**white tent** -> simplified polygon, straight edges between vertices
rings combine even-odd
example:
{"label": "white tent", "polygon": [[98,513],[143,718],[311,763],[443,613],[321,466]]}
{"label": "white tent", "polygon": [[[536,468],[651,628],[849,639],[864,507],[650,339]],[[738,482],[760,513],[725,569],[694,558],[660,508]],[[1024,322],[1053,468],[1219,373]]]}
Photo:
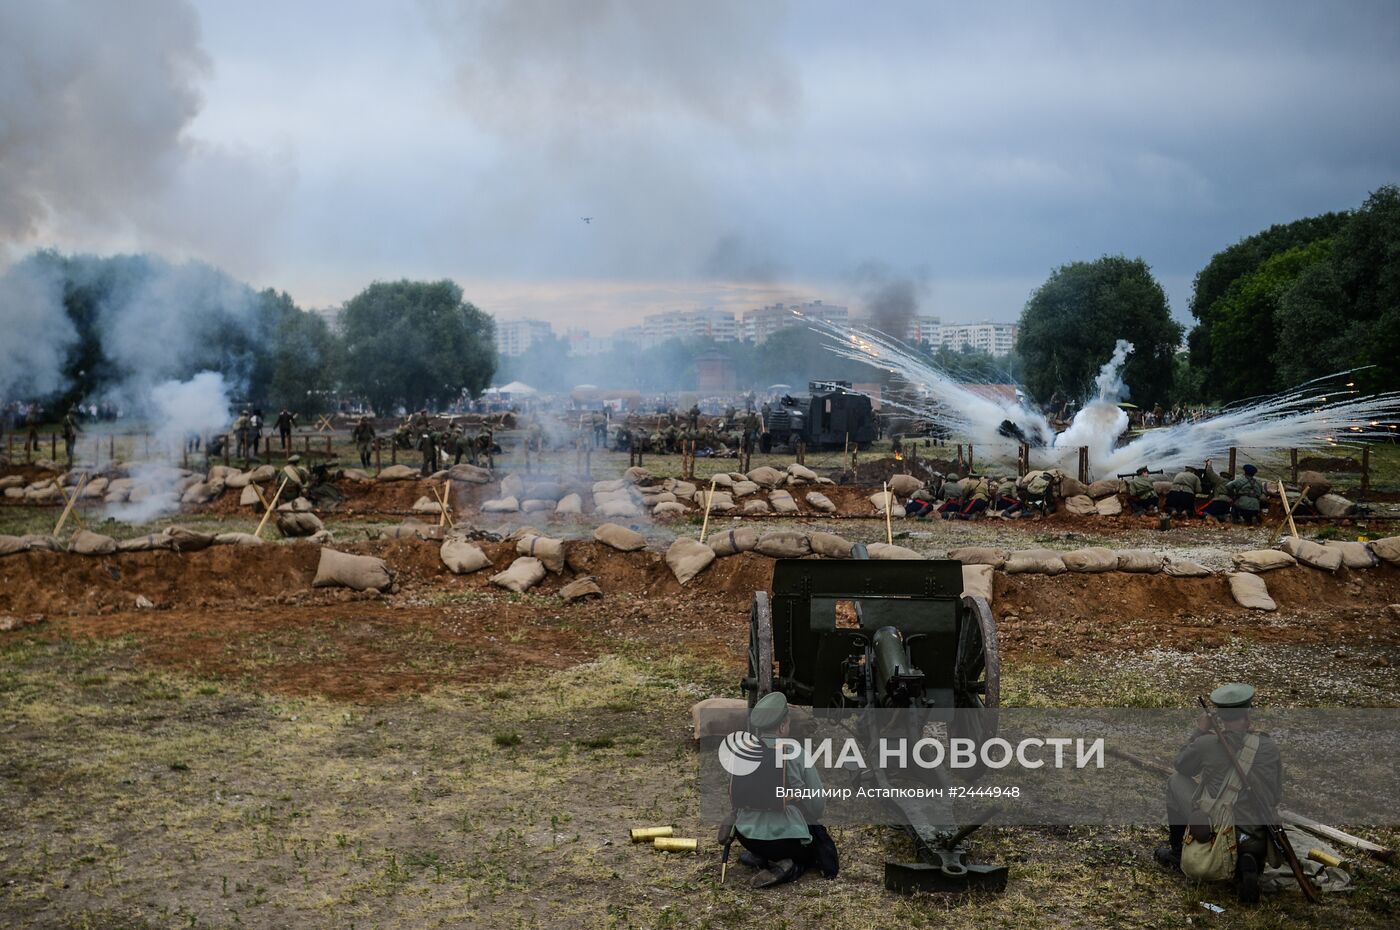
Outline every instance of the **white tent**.
{"label": "white tent", "polygon": [[513,381],[506,385],[488,389],[486,393],[491,394],[508,395],[525,397],[526,396],[533,396],[538,393],[534,388],[520,381]]}

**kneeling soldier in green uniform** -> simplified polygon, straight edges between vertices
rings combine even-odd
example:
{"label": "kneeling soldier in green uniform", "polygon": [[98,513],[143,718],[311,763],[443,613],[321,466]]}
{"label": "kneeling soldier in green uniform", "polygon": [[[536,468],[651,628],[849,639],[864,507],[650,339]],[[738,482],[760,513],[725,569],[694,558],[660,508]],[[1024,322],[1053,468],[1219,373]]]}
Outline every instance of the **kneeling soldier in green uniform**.
{"label": "kneeling soldier in green uniform", "polygon": [[[825,799],[819,795],[822,785],[819,774],[799,758],[784,761],[786,788],[819,792],[817,796],[800,800],[778,799],[765,809],[738,808],[735,812],[736,837],[746,850],[740,856],[741,863],[758,870],[750,882],[755,888],[765,888],[795,880],[815,865],[828,878],[835,878],[839,870],[837,850],[826,828],[817,822],[825,809]],[[750,713],[750,729],[770,748],[775,747],[775,740],[788,736],[790,728],[787,699],[781,692],[772,692],[758,701]]]}
{"label": "kneeling soldier in green uniform", "polygon": [[1158,501],[1158,494],[1154,483],[1149,474],[1148,466],[1141,466],[1127,483],[1127,491],[1130,507],[1135,515],[1143,515],[1156,508]]}
{"label": "kneeling soldier in green uniform", "polygon": [[[1212,824],[1227,823],[1234,833],[1235,880],[1241,902],[1252,903],[1259,899],[1259,876],[1266,863],[1268,848],[1267,825],[1278,822],[1277,808],[1281,800],[1283,778],[1281,757],[1277,744],[1267,733],[1251,732],[1249,710],[1256,689],[1247,684],[1233,683],[1220,686],[1211,693],[1229,750],[1213,732],[1208,713],[1201,713],[1196,729],[1177,756],[1167,787],[1169,845],[1156,848],[1154,855],[1158,862],[1173,869],[1181,868],[1184,845],[1190,825],[1192,843],[1211,842]],[[1245,772],[1245,784],[1241,786],[1231,752]]]}
{"label": "kneeling soldier in green uniform", "polygon": [[1232,502],[1231,514],[1234,521],[1249,525],[1258,524],[1261,518],[1262,503],[1266,495],[1264,484],[1255,477],[1257,470],[1253,464],[1246,464],[1243,468],[1244,475],[1233,479],[1224,487]]}

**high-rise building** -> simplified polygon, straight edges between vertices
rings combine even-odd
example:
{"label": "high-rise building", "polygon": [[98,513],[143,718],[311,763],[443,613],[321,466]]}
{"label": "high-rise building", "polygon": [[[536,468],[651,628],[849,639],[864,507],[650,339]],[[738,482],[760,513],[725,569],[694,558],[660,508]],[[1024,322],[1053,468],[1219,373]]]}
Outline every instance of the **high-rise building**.
{"label": "high-rise building", "polygon": [[708,337],[718,341],[736,341],[738,337],[738,325],[732,313],[711,308],[698,310],[674,311],[646,316],[641,327],[644,345],[655,345],[673,338],[687,339]]}
{"label": "high-rise building", "polygon": [[848,309],[843,306],[826,304],[818,299],[807,303],[786,305],[778,303],[748,311],[744,314],[741,332],[743,338],[759,345],[776,332],[784,328],[801,324],[804,319],[825,321],[843,326],[849,322]]}
{"label": "high-rise building", "polygon": [[1014,349],[1019,329],[1018,324],[981,322],[964,324],[945,324],[940,327],[937,345],[956,350],[966,347],[996,356],[1004,356],[1010,354]]}
{"label": "high-rise building", "polygon": [[505,321],[497,319],[495,325],[496,347],[499,355],[505,357],[514,357],[522,355],[533,343],[554,337],[551,324],[546,321],[526,319]]}
{"label": "high-rise building", "polygon": [[566,331],[564,338],[568,346],[568,355],[575,357],[587,357],[605,354],[614,348],[614,337],[604,336],[592,336],[588,330],[579,328],[571,328]]}

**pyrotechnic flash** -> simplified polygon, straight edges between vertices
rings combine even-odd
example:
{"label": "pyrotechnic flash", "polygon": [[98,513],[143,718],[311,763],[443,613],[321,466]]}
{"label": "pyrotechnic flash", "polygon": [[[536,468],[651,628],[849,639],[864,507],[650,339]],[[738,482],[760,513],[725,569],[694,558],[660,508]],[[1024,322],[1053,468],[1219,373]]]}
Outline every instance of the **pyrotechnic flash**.
{"label": "pyrotechnic flash", "polygon": [[809,326],[830,339],[829,348],[839,356],[888,371],[906,382],[910,390],[905,398],[882,398],[882,403],[970,440],[987,457],[1011,462],[1021,441],[1041,449],[1036,461],[1051,467],[1073,467],[1080,447],[1088,447],[1092,472],[1099,477],[1126,472],[1145,465],[1154,470],[1172,470],[1225,456],[1231,447],[1256,451],[1293,448],[1314,449],[1334,445],[1340,433],[1355,441],[1394,435],[1387,425],[1400,419],[1400,392],[1339,398],[1323,389],[1352,373],[1346,370],[1281,393],[1230,408],[1215,416],[1150,430],[1125,442],[1129,419],[1116,404],[1122,396],[1121,370],[1133,345],[1121,340],[1096,381],[1097,395],[1082,407],[1067,430],[1057,435],[1044,415],[1022,403],[994,400],[975,392],[917,350],[883,333],[808,319]]}

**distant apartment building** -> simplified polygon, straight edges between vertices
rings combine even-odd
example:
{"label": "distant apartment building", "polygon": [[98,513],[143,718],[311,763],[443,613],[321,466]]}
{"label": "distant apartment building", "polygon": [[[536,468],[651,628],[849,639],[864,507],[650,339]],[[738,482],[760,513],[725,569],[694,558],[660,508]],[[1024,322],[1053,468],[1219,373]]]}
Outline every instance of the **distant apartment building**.
{"label": "distant apartment building", "polygon": [[1006,356],[1014,350],[1019,328],[1017,324],[981,322],[965,324],[945,324],[940,327],[937,345],[956,350],[966,347],[996,356]]}
{"label": "distant apartment building", "polygon": [[848,307],[826,304],[818,299],[807,303],[786,305],[779,303],[748,311],[744,314],[741,332],[742,338],[760,345],[780,329],[801,324],[804,319],[820,320],[839,325],[846,325],[850,319]]}
{"label": "distant apartment building", "polygon": [[[889,333],[897,338],[909,344],[926,344],[935,346],[939,344],[941,325],[940,316],[914,315],[907,319],[903,333]],[[863,326],[874,326],[872,318],[866,313],[851,314],[851,322]]]}
{"label": "distant apartment building", "polygon": [[614,348],[614,337],[591,335],[588,330],[577,328],[571,328],[565,332],[564,338],[568,346],[568,354],[573,357],[588,357],[606,354]]}
{"label": "distant apartment building", "polygon": [[675,311],[645,316],[642,326],[642,344],[650,346],[672,339],[711,338],[717,341],[736,341],[738,337],[738,324],[733,313],[706,308],[701,310]]}
{"label": "distant apartment building", "polygon": [[554,337],[551,324],[546,321],[525,319],[519,320],[504,320],[496,319],[495,324],[496,345],[498,354],[503,357],[516,357],[522,355],[533,343]]}

